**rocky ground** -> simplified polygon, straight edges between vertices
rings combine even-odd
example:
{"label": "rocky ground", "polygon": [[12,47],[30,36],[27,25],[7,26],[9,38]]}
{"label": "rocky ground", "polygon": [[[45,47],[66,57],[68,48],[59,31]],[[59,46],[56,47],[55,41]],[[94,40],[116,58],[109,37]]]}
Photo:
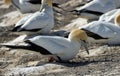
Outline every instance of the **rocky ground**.
{"label": "rocky ground", "polygon": [[[27,50],[19,49],[19,50],[7,48],[5,47],[0,47],[0,76],[120,76],[120,46],[112,46],[96,44],[89,44],[89,47],[90,53],[88,56],[85,51],[80,51],[76,57],[68,62],[61,63],[57,62],[51,62],[53,63],[47,62],[47,57],[35,52]],[[61,9],[55,8],[62,14],[55,13],[56,24],[56,28],[54,29],[62,29],[70,31],[71,29],[76,28],[81,25],[87,24],[88,22],[88,20],[72,15],[70,12],[64,10],[66,10],[70,10],[78,6],[84,5],[89,0],[63,0],[65,1],[58,0],[61,4],[60,6],[65,9],[63,10]],[[15,25],[17,21],[27,14],[22,14],[18,11],[12,6],[8,9],[3,5],[3,1],[1,0],[0,1],[0,43],[9,41],[19,36],[17,35],[16,35],[6,32],[8,33],[4,32],[10,29]]]}

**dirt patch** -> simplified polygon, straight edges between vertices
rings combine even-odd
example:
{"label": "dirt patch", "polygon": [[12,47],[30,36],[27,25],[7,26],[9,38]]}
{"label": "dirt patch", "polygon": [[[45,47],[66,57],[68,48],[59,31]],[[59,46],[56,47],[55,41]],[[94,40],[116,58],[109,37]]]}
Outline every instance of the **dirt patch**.
{"label": "dirt patch", "polygon": [[[27,50],[19,49],[19,50],[2,47],[0,45],[0,75],[11,76],[9,75],[18,76],[41,76],[85,76],[120,76],[120,46],[112,46],[97,44],[91,44],[89,45],[90,55],[87,55],[85,51],[80,51],[76,57],[68,62],[64,62],[62,63],[58,62],[54,62],[52,63],[48,62],[48,58],[47,57],[42,55],[39,53]],[[9,25],[5,27],[0,27],[0,43],[7,42],[16,38],[19,35],[11,34],[10,32],[6,32],[11,29],[12,29],[14,25],[19,19],[23,17],[23,15],[17,12],[15,8],[11,7],[8,11],[7,9],[3,7],[3,3],[0,3],[0,10],[3,10],[1,11],[0,12],[0,25]],[[61,15],[57,13],[56,17],[58,21],[57,23],[56,21],[57,26],[61,26],[60,27],[65,25],[73,21],[70,21],[77,17],[73,15],[71,15],[68,13],[65,12],[67,11],[60,10],[60,11],[62,14]],[[74,8],[76,7],[76,5],[71,5],[72,1],[76,4],[75,1],[76,0],[69,0],[71,1],[65,0],[66,2],[64,3],[63,1],[59,0],[59,3],[63,3],[61,5],[61,7],[67,8],[65,10],[67,9]],[[84,23],[83,24],[87,21],[81,18],[81,19]],[[85,1],[90,1],[88,0],[82,0]],[[65,29],[70,29],[66,27]],[[11,15],[16,14],[13,16]],[[71,25],[67,26],[70,27]],[[71,27],[74,28],[74,26]],[[76,24],[75,22],[74,24]],[[69,5],[69,8],[68,7]],[[14,10],[16,11],[13,11]],[[57,28],[58,30],[58,27]]]}

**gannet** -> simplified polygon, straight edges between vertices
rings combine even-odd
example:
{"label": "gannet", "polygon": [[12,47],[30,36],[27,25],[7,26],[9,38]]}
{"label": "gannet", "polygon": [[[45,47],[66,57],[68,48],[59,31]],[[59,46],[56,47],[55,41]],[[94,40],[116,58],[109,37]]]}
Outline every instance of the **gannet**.
{"label": "gannet", "polygon": [[18,22],[12,30],[14,32],[26,31],[33,32],[38,32],[39,31],[41,33],[48,33],[54,26],[54,18],[52,4],[52,0],[42,0],[42,4],[40,10],[34,13],[35,14],[31,14],[27,16],[26,16],[19,21]]}
{"label": "gannet", "polygon": [[109,11],[100,16],[99,21],[102,21],[114,23],[115,22],[114,19],[116,16],[116,15],[120,14],[120,9],[116,9]]}
{"label": "gannet", "polygon": [[[105,21],[94,21],[90,23],[83,26],[80,26],[79,29],[84,30],[88,36],[88,40],[91,44],[91,42],[94,43],[103,43],[112,45],[113,44],[120,44],[119,38],[120,40],[120,34],[119,36],[120,32],[120,13],[115,16],[113,21],[115,21],[113,23]],[[64,33],[65,36],[63,37],[67,37],[69,33],[70,32],[68,32]]]}
{"label": "gannet", "polygon": [[50,59],[55,59],[57,61],[67,61],[75,57],[75,56],[79,51],[81,46],[83,46],[87,52],[89,54],[87,42],[87,36],[85,32],[79,29],[75,29],[71,31],[68,38],[61,37],[57,36],[41,36],[41,35],[33,37],[29,39],[24,40],[25,43],[27,43],[27,45],[19,45],[20,43],[12,45],[10,43],[9,45],[5,43],[1,43],[0,45],[2,46],[6,46],[10,48],[19,49],[25,49],[34,51],[39,52],[44,55],[50,56],[52,58]]}
{"label": "gannet", "polygon": [[93,19],[100,18],[98,17],[105,13],[116,8],[119,8],[120,6],[120,0],[94,0],[90,2],[81,7],[79,7],[74,10],[73,11],[77,14],[83,17],[85,17],[89,19]]}
{"label": "gannet", "polygon": [[88,37],[88,42],[93,43],[101,43],[111,45],[116,45],[120,44],[120,27],[119,26],[115,26],[115,24],[107,22],[101,21],[94,21],[86,25],[82,26],[79,27],[79,29],[83,30],[87,33]]}
{"label": "gannet", "polygon": [[[42,0],[4,0],[4,3],[9,6],[11,5],[9,4],[13,4],[21,13],[32,13],[38,11],[40,7],[41,1]],[[53,3],[53,6],[58,7],[59,4],[55,3]]]}

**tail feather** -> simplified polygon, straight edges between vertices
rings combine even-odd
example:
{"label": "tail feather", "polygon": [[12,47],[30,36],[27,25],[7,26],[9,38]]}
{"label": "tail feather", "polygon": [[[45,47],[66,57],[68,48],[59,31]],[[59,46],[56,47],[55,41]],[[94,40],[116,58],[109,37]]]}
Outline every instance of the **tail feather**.
{"label": "tail feather", "polygon": [[22,49],[31,50],[30,47],[30,45],[28,44],[20,44],[18,45],[14,44],[2,43],[0,44],[1,48],[3,46],[14,49]]}
{"label": "tail feather", "polygon": [[20,26],[15,27],[9,31],[15,32],[19,32],[18,31],[22,25],[18,25]]}
{"label": "tail feather", "polygon": [[1,43],[0,46],[3,46],[14,49],[22,49],[29,50],[33,51],[38,52],[44,55],[52,55],[52,53],[48,51],[48,50],[43,47],[37,45],[31,42],[27,41],[27,43],[23,44],[17,44],[19,45],[13,44],[9,44]]}

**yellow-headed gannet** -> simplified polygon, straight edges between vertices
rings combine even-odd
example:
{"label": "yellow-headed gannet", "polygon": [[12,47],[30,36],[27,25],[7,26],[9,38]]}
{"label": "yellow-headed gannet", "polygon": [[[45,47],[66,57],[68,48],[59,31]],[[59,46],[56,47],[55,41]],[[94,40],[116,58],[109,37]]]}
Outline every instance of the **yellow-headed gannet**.
{"label": "yellow-headed gannet", "polygon": [[79,7],[75,10],[73,10],[75,13],[81,16],[86,17],[90,19],[94,19],[99,18],[99,16],[103,15],[102,14],[114,9],[120,7],[120,0],[94,0],[90,2],[81,7]]}
{"label": "yellow-headed gannet", "polygon": [[83,46],[89,55],[88,47],[86,42],[87,40],[87,36],[85,32],[79,29],[75,29],[70,32],[72,33],[70,33],[68,38],[61,37],[57,36],[36,36],[32,38],[28,39],[27,38],[24,42],[28,44],[26,45],[19,45],[19,43],[14,45],[10,45],[9,43],[9,45],[5,43],[0,44],[2,46],[6,46],[10,48],[21,49],[26,49],[38,52],[42,53],[40,54],[51,56],[51,59],[54,59],[60,61],[67,61],[75,57],[75,56],[79,51],[81,46]]}
{"label": "yellow-headed gannet", "polygon": [[33,32],[38,32],[39,31],[41,33],[48,33],[54,26],[54,18],[52,4],[52,0],[42,0],[42,4],[40,10],[39,11],[34,13],[35,14],[29,15],[21,19],[15,26],[12,30],[14,32],[26,31]]}
{"label": "yellow-headed gannet", "polygon": [[[41,0],[4,0],[5,4],[9,6],[10,6],[11,2],[21,13],[30,13],[38,11],[40,8]],[[58,4],[57,3],[53,3],[53,6],[58,7]]]}
{"label": "yellow-headed gannet", "polygon": [[88,37],[88,41],[94,43],[102,43],[106,44],[115,45],[120,44],[120,27],[119,26],[115,26],[115,24],[107,22],[101,21],[96,21],[92,22],[84,26],[79,27],[79,29],[83,30],[87,33]]}

